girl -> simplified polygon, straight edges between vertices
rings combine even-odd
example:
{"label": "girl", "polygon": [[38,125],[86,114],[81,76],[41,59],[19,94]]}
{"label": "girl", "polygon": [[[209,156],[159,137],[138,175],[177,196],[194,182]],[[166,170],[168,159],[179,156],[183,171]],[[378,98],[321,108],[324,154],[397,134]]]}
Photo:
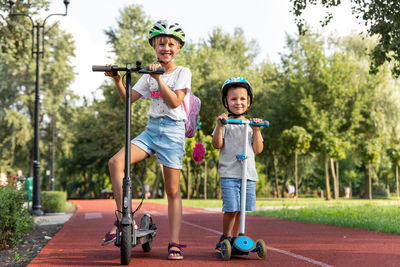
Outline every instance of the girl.
{"label": "girl", "polygon": [[[131,164],[141,161],[155,154],[159,163],[163,165],[163,171],[165,179],[165,188],[168,200],[168,212],[170,236],[170,241],[168,245],[168,259],[183,259],[182,249],[187,246],[179,243],[179,235],[182,217],[182,203],[181,199],[179,181],[183,158],[185,151],[185,125],[186,113],[181,104],[184,100],[188,101],[187,97],[191,88],[191,73],[189,69],[178,65],[173,61],[185,42],[185,34],[181,27],[178,23],[162,20],[155,23],[149,32],[148,40],[157,55],[158,63],[148,65],[150,70],[155,70],[160,67],[166,68],[163,75],[155,74],[144,74],[132,88],[132,103],[141,98],[151,98],[148,114],[149,120],[145,130],[138,136],[131,141]],[[122,210],[122,181],[124,177],[124,147],[119,152],[112,157],[109,162],[109,167],[115,201],[118,210]],[[125,87],[120,74],[113,76],[111,71],[104,74],[113,78],[121,99],[125,102]],[[115,241],[117,224],[116,222],[112,229],[106,234],[102,245],[106,245]]]}

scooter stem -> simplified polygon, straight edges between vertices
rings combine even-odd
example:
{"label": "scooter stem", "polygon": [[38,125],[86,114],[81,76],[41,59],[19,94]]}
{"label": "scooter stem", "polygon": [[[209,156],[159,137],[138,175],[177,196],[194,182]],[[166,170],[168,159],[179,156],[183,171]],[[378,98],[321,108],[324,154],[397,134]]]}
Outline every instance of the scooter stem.
{"label": "scooter stem", "polygon": [[131,130],[130,132],[131,116],[131,73],[132,67],[130,63],[127,63],[126,66],[127,70],[126,71],[126,118],[125,123],[126,121],[125,130],[126,130],[125,135],[125,166],[123,183],[123,187],[122,214],[123,216],[121,222],[122,225],[127,225],[132,224],[132,218],[131,211],[132,213],[131,202],[131,188],[130,165],[131,157],[130,140]]}
{"label": "scooter stem", "polygon": [[243,152],[245,157],[242,161],[242,176],[241,197],[241,202],[240,221],[240,235],[244,235],[245,233],[245,219],[246,205],[247,179],[246,175],[247,169],[247,150],[249,123],[244,123],[245,125],[245,131],[244,140],[243,145],[244,143],[244,148]]}

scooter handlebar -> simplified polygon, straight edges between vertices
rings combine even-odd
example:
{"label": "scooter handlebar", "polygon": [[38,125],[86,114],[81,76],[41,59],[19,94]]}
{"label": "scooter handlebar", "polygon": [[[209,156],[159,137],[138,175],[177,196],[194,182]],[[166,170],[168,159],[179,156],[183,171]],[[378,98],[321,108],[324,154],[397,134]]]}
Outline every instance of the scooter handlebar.
{"label": "scooter handlebar", "polygon": [[[125,68],[121,68],[116,65],[111,66],[97,65],[93,65],[92,67],[92,71],[95,72],[106,72],[117,71],[121,71],[128,70]],[[152,71],[147,67],[143,68],[137,69],[132,69],[133,72],[137,72],[143,74],[162,74],[165,72],[165,68],[161,67],[154,71]]]}
{"label": "scooter handlebar", "polygon": [[107,66],[97,65],[93,65],[92,67],[92,71],[95,72],[109,72],[113,70],[113,66]]}
{"label": "scooter handlebar", "polygon": [[152,71],[147,67],[141,69],[137,72],[139,73],[148,74],[163,74],[165,72],[165,68],[161,67],[155,70],[156,71]]}
{"label": "scooter handlebar", "polygon": [[269,122],[265,120],[266,121],[262,121],[258,123],[257,123],[251,120],[244,120],[230,119],[226,119],[228,120],[223,119],[222,122],[224,124],[243,124],[247,123],[254,126],[262,126],[267,127],[269,126]]}

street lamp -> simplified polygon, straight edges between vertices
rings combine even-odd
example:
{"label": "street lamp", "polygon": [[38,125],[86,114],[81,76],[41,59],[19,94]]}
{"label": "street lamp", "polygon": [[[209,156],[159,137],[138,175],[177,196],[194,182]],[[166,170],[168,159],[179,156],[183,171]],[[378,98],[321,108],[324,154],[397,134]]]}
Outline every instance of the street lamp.
{"label": "street lamp", "polygon": [[[67,9],[70,2],[69,0],[64,0],[65,10],[65,14],[51,14],[47,16],[44,20],[42,25],[38,22],[35,24],[31,16],[25,13],[13,13],[13,7],[16,3],[16,0],[9,0],[10,10],[10,16],[25,16],[29,18],[32,24],[31,34],[32,36],[32,57],[35,53],[36,57],[36,75],[35,98],[34,123],[34,150],[33,173],[33,188],[32,209],[31,214],[38,216],[43,215],[43,211],[41,210],[40,199],[40,163],[39,140],[39,124],[40,98],[39,91],[40,93],[39,84],[39,62],[40,54],[44,57],[44,36],[45,32],[44,30],[45,24],[48,18],[55,15],[66,16],[67,14]],[[36,51],[33,44],[35,44],[34,35],[36,29]],[[42,40],[40,40],[41,30],[42,32]]]}

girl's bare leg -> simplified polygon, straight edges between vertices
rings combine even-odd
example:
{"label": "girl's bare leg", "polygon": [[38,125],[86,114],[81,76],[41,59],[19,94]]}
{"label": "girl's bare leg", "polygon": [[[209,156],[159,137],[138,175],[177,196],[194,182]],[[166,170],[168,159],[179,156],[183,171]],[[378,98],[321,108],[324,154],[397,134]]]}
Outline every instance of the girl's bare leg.
{"label": "girl's bare leg", "polygon": [[[180,173],[180,169],[175,169],[169,168],[164,166],[163,168],[165,179],[165,190],[167,195],[168,201],[168,214],[169,222],[170,238],[170,242],[174,242],[179,244],[179,235],[181,226],[182,216],[182,205],[180,187],[179,181]],[[180,254],[172,254],[172,256],[177,256]]]}
{"label": "girl's bare leg", "polygon": [[[110,174],[112,185],[113,194],[116,204],[118,210],[122,211],[122,185],[124,176],[125,162],[125,148],[123,148],[118,152],[110,159],[108,163]],[[131,164],[136,163],[148,157],[149,155],[141,149],[135,145],[131,144]],[[110,233],[116,233],[116,226],[112,226],[114,227],[110,231]],[[118,218],[121,219],[122,214],[117,213]]]}

